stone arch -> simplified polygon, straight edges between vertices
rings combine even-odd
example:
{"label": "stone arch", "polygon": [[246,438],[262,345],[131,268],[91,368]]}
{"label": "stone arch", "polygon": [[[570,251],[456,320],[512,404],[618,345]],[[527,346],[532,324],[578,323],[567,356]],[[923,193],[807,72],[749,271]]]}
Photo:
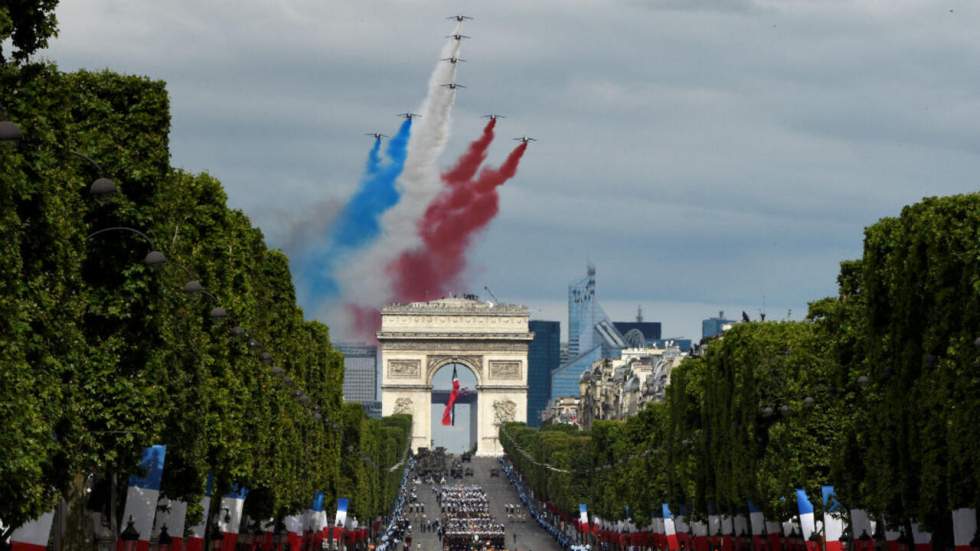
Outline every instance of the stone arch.
{"label": "stone arch", "polygon": [[483,383],[482,357],[462,356],[430,356],[427,360],[427,367],[425,379],[425,383],[428,388],[432,388],[432,382],[435,374],[447,365],[458,364],[468,369],[473,374],[476,381],[476,386],[480,387]]}

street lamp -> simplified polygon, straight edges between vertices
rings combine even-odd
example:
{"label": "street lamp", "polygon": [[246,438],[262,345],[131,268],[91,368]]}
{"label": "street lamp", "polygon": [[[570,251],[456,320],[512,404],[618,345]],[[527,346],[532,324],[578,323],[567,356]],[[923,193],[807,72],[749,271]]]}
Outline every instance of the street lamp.
{"label": "street lamp", "polygon": [[210,317],[214,320],[218,321],[222,320],[228,316],[227,311],[223,307],[217,306],[210,311]]}
{"label": "street lamp", "polygon": [[240,336],[244,334],[246,330],[239,325],[236,325],[230,329],[231,334],[234,336]]}
{"label": "street lamp", "polygon": [[779,410],[780,412],[783,416],[787,416],[791,413],[791,409],[788,405],[784,404],[784,405],[780,406]]}
{"label": "street lamp", "polygon": [[809,408],[813,406],[815,402],[814,398],[813,398],[809,396],[805,397],[803,401],[805,407]]}
{"label": "street lamp", "polygon": [[94,166],[99,176],[94,180],[89,189],[90,195],[98,197],[114,194],[117,189],[114,181],[101,175],[104,173],[101,167],[95,160],[88,156],[79,152],[69,149],[69,153],[82,159]]}
{"label": "street lamp", "polygon": [[19,140],[22,136],[22,132],[19,126],[13,122],[6,120],[6,110],[0,105],[0,112],[4,120],[0,120],[0,141],[14,141]]}
{"label": "street lamp", "polygon": [[123,541],[123,551],[136,551],[137,543],[139,539],[139,532],[135,529],[132,515],[130,515],[126,527],[120,535],[120,539]]}
{"label": "street lamp", "polygon": [[143,261],[144,264],[151,268],[155,268],[160,266],[166,263],[167,259],[165,255],[160,251],[156,250],[152,250],[148,252]]}
{"label": "street lamp", "polygon": [[158,537],[158,551],[170,551],[170,547],[172,543],[172,539],[168,532],[166,524],[161,527],[160,533]]}
{"label": "street lamp", "polygon": [[186,293],[191,294],[197,294],[203,291],[203,286],[199,280],[190,280],[185,284],[183,289]]}
{"label": "street lamp", "polygon": [[110,232],[122,231],[134,234],[146,241],[152,248],[143,259],[143,263],[149,267],[154,268],[162,265],[167,262],[166,256],[160,251],[154,248],[153,240],[146,234],[134,228],[123,226],[115,226],[101,229],[89,234],[86,238],[90,240],[97,236]]}
{"label": "street lamp", "polygon": [[268,352],[263,352],[260,356],[260,360],[264,363],[268,365],[272,363],[273,359],[272,355]]}
{"label": "street lamp", "polygon": [[857,382],[861,387],[866,388],[870,382],[870,378],[865,375],[862,375],[857,378]]}

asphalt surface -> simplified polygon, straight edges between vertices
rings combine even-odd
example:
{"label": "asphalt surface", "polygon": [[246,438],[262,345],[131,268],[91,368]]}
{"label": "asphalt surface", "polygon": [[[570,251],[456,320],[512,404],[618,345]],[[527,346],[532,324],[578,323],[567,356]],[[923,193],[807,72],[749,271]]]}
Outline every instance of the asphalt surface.
{"label": "asphalt surface", "polygon": [[[560,551],[558,544],[531,519],[522,505],[521,511],[524,521],[507,520],[506,504],[521,505],[518,495],[504,475],[497,477],[490,477],[491,468],[499,468],[499,464],[495,458],[473,458],[472,463],[463,463],[464,467],[471,466],[475,472],[473,477],[465,477],[460,481],[447,479],[447,485],[458,482],[467,485],[480,485],[487,494],[492,515],[501,523],[505,525],[506,536],[505,540],[509,550],[532,551]],[[442,549],[436,533],[422,533],[418,527],[418,519],[421,515],[410,514],[413,527],[413,547],[420,543],[423,551],[438,551]],[[433,492],[429,485],[420,482],[415,488],[416,494],[425,507],[425,514],[428,521],[439,517],[440,511]]]}

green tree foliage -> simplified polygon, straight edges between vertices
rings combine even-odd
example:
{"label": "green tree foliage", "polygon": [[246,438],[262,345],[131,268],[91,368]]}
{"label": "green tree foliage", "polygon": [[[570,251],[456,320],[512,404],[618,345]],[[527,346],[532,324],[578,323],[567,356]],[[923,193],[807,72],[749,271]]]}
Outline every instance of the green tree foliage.
{"label": "green tree foliage", "polygon": [[980,505],[980,399],[980,211],[980,194],[927,199],[904,209],[900,217],[884,219],[867,228],[863,259],[841,263],[838,296],[812,302],[806,321],[738,324],[674,370],[664,401],[652,404],[625,422],[596,422],[588,433],[528,428],[521,424],[507,424],[500,441],[537,495],[571,512],[581,500],[603,518],[618,519],[630,515],[643,526],[661,501],[684,507],[697,518],[713,507],[730,514],[745,511],[750,500],[771,518],[784,519],[795,509],[794,489],[803,488],[815,498],[822,484],[835,485],[843,503],[882,515],[892,524],[906,524],[914,519],[933,529],[939,547],[948,539],[950,510]]}
{"label": "green tree foliage", "polygon": [[[0,144],[0,351],[0,430],[5,439],[0,452],[0,519],[15,526],[48,510],[59,496],[82,508],[86,477],[116,481],[117,494],[136,467],[141,448],[158,442],[169,446],[162,490],[169,497],[187,500],[194,516],[209,473],[214,475],[219,493],[237,483],[253,490],[245,506],[253,518],[279,516],[306,508],[315,490],[354,497],[354,512],[367,516],[383,513],[394,498],[411,423],[404,419],[368,420],[361,407],[342,404],[343,357],[332,347],[326,326],[306,320],[297,305],[286,256],[267,247],[263,237],[243,213],[228,208],[221,184],[208,174],[192,175],[169,167],[169,102],[162,82],[105,72],[65,74],[48,65],[1,65],[0,95],[25,136],[19,143]],[[109,198],[90,198],[87,187],[99,176],[113,178],[120,192]],[[140,262],[150,249],[163,251],[169,262],[154,270]],[[105,510],[112,499],[102,483],[87,505]],[[187,294],[183,289],[190,279],[201,282],[208,293]],[[211,319],[210,310],[219,304],[231,314],[227,319]],[[145,235],[119,229],[87,238],[98,229],[132,227]],[[342,453],[352,445],[358,453]]]}
{"label": "green tree foliage", "polygon": [[[38,50],[46,47],[50,38],[57,35],[57,22],[54,12],[59,0],[0,0],[0,42],[10,39],[15,50],[12,55],[13,61],[24,61],[32,54]],[[4,54],[0,45],[0,65],[6,62]]]}

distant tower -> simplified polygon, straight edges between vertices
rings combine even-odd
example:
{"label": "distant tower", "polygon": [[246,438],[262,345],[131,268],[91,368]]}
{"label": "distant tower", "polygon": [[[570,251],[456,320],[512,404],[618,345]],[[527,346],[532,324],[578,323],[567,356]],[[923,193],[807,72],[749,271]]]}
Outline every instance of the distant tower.
{"label": "distant tower", "polygon": [[637,323],[643,323],[643,315],[642,306],[638,305],[636,320]]}

